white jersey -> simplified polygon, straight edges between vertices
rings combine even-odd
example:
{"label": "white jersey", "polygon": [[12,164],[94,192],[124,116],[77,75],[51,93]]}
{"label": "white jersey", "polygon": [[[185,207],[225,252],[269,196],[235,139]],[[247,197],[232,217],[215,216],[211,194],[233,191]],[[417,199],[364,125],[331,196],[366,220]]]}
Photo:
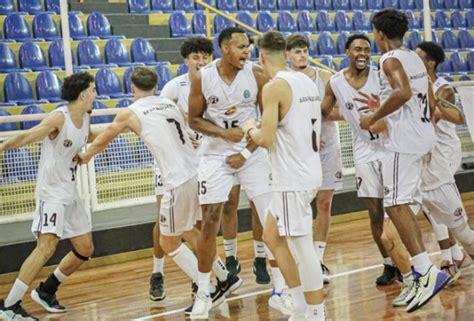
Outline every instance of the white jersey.
{"label": "white jersey", "polygon": [[188,101],[190,90],[190,85],[189,74],[187,73],[177,77],[176,77],[169,81],[163,88],[160,94],[160,97],[166,98],[175,102],[178,106],[179,110],[185,114],[188,114]]}
{"label": "white jersey", "polygon": [[[324,147],[319,154],[326,154],[332,151],[336,150],[340,150],[340,145],[338,132],[336,122],[334,121],[323,121],[321,125],[321,140],[325,143]],[[311,67],[315,70],[316,76],[314,82],[317,86],[319,91],[319,95],[322,101],[324,97],[325,93],[325,86],[323,81],[320,77],[319,72],[323,69],[316,67]]]}
{"label": "white jersey", "polygon": [[276,138],[274,144],[270,150],[270,157],[272,169],[272,190],[277,191],[304,191],[318,188],[322,182],[322,170],[318,148],[320,139],[321,123],[321,111],[320,107],[321,101],[317,87],[307,76],[295,71],[281,71],[274,77],[284,79],[289,85],[292,92],[292,103],[287,113],[279,123],[276,132]]}
{"label": "white jersey", "polygon": [[36,196],[39,200],[47,202],[66,204],[72,203],[76,198],[77,193],[76,182],[76,171],[78,163],[75,158],[82,148],[87,143],[90,126],[90,115],[86,113],[83,116],[82,128],[76,128],[70,116],[67,105],[56,109],[54,112],[61,112],[64,116],[64,124],[56,138],[51,140],[48,136],[42,140],[41,153],[37,179]]}
{"label": "white jersey", "polygon": [[383,69],[385,60],[393,58],[399,60],[404,69],[409,81],[412,92],[412,97],[400,108],[386,117],[385,120],[388,130],[388,136],[385,140],[385,148],[394,152],[413,154],[425,154],[432,149],[435,139],[434,129],[430,119],[430,115],[428,91],[429,82],[426,69],[422,60],[415,52],[405,48],[400,48],[385,53],[380,59],[380,97],[382,105],[391,94],[393,90]]}
{"label": "white jersey", "polygon": [[384,148],[380,136],[369,131],[361,129],[360,124],[360,112],[357,110],[364,105],[354,100],[356,98],[360,98],[359,91],[369,94],[379,94],[379,82],[378,71],[375,67],[370,66],[367,80],[364,86],[358,90],[354,89],[345,78],[344,69],[332,76],[329,83],[340,107],[340,113],[348,123],[352,131],[353,149],[354,164],[362,164],[371,162],[380,159],[385,156]]}
{"label": "white jersey", "polygon": [[172,101],[161,97],[153,96],[148,96],[138,100],[128,107],[139,118],[141,125],[141,132],[140,137],[153,155],[161,174],[161,179],[165,190],[170,190],[175,188],[197,175],[198,158],[189,138],[185,131],[185,122],[181,113]]}
{"label": "white jersey", "polygon": [[[253,118],[258,119],[257,104],[258,85],[253,72],[253,64],[247,61],[244,68],[238,72],[233,82],[229,85],[223,81],[218,72],[217,65],[220,60],[216,60],[200,70],[202,82],[202,93],[206,101],[207,107],[204,118],[221,127],[226,128],[240,127],[249,119]],[[204,135],[201,150],[202,155],[229,155],[238,153],[246,147],[247,143],[244,138],[240,143],[233,143],[218,137],[213,137]]]}

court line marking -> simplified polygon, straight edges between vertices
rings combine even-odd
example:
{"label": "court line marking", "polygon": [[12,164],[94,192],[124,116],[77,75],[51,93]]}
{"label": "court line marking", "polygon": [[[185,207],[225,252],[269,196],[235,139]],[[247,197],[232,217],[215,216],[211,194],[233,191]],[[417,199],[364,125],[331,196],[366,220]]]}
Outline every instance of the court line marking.
{"label": "court line marking", "polygon": [[[328,278],[333,279],[358,273],[371,270],[378,268],[383,267],[383,263],[370,266],[366,267],[347,271],[332,275]],[[152,315],[133,319],[130,321],[137,321],[152,320],[150,319],[171,315],[176,314],[182,312],[184,312],[185,308],[180,309],[172,310]],[[231,297],[225,300],[225,302],[228,302],[254,296],[267,293],[272,291],[272,289],[267,289],[263,290],[257,291]],[[441,254],[441,250],[436,252],[428,253],[428,256],[432,256]]]}

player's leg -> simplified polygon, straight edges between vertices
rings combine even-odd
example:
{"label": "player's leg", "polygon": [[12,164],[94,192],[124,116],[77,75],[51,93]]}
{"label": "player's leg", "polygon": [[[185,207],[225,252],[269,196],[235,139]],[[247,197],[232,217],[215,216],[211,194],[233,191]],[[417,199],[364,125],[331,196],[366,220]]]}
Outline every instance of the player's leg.
{"label": "player's leg", "polygon": [[263,240],[263,227],[254,204],[251,200],[250,202],[251,213],[252,219],[252,228],[254,249],[254,253],[253,272],[256,278],[256,282],[259,284],[268,284],[271,280],[267,270],[266,263],[266,253],[265,246]]}
{"label": "player's leg", "polygon": [[165,253],[162,249],[160,245],[160,214],[161,202],[164,192],[161,186],[156,184],[156,174],[155,177],[155,191],[157,203],[157,218],[153,230],[153,267],[152,274],[150,280],[149,298],[154,301],[163,300],[166,296],[164,289],[164,269]]}
{"label": "player's leg", "polygon": [[330,226],[331,214],[332,201],[334,194],[335,190],[319,190],[316,196],[316,209],[317,215],[315,221],[313,225],[313,245],[320,259],[321,267],[323,271],[324,279],[324,283],[329,283],[329,277],[330,273],[328,268],[323,262],[324,252],[325,254],[327,236],[329,231]]}
{"label": "player's leg", "polygon": [[223,218],[221,224],[226,261],[226,267],[229,272],[237,274],[241,272],[241,267],[237,255],[237,242],[238,220],[237,212],[239,203],[240,195],[240,185],[234,185],[229,195],[228,200],[224,205],[223,214]]}

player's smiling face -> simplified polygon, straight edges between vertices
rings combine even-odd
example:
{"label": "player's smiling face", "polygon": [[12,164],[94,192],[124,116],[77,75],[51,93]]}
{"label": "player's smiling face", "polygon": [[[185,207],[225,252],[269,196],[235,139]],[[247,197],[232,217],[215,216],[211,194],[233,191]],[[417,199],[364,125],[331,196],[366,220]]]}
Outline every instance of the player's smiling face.
{"label": "player's smiling face", "polygon": [[289,51],[287,51],[287,58],[292,68],[299,69],[304,69],[307,67],[308,63],[309,52],[307,47],[304,47],[300,48],[293,48]]}
{"label": "player's smiling face", "polygon": [[88,88],[83,91],[80,95],[80,99],[82,100],[87,112],[91,112],[92,111],[93,103],[97,96],[96,87],[94,82],[91,82]]}
{"label": "player's smiling face", "polygon": [[352,67],[361,70],[366,69],[370,61],[371,53],[371,47],[369,43],[364,39],[355,39],[350,45],[349,49],[346,51],[346,55],[349,57]]}
{"label": "player's smiling face", "polygon": [[207,53],[201,52],[196,53],[194,52],[190,54],[189,54],[187,58],[183,61],[187,64],[189,68],[190,69],[194,70],[198,70],[205,66],[211,62],[211,57],[212,56]]}
{"label": "player's smiling face", "polygon": [[227,57],[227,61],[233,66],[238,69],[243,69],[246,62],[250,57],[249,47],[250,45],[249,39],[245,33],[233,33],[231,39],[222,47],[223,55],[225,54]]}

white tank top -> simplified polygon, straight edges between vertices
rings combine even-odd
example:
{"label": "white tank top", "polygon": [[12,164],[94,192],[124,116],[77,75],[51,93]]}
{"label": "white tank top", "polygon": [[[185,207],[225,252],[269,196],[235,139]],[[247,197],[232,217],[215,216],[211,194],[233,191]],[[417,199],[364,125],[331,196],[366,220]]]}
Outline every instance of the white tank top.
{"label": "white tank top", "polygon": [[[325,143],[325,147],[321,150],[320,154],[326,154],[331,152],[335,150],[340,150],[340,145],[339,136],[337,128],[337,125],[335,121],[324,121],[323,119],[321,126],[321,140]],[[311,67],[315,70],[316,76],[314,81],[318,88],[320,97],[322,102],[325,94],[325,86],[323,81],[320,77],[319,72],[323,69],[316,67]]]}
{"label": "white tank top", "polygon": [[385,151],[382,142],[382,140],[378,134],[374,134],[366,130],[361,129],[360,124],[360,112],[357,110],[364,105],[354,100],[356,98],[360,98],[359,91],[369,94],[379,94],[379,82],[378,71],[375,67],[370,66],[368,77],[366,82],[363,87],[358,90],[354,89],[348,82],[344,76],[344,72],[347,68],[340,71],[331,77],[330,84],[339,105],[341,114],[348,123],[352,131],[353,143],[353,155],[355,164],[363,164],[380,159],[385,156]]}
{"label": "white tank top", "polygon": [[141,132],[140,137],[153,155],[160,171],[163,185],[165,190],[171,190],[186,182],[197,174],[198,157],[185,130],[185,122],[182,115],[175,104],[170,100],[161,97],[153,96],[148,96],[138,100],[128,107],[136,114],[140,121],[141,125]]}
{"label": "white tank top", "polygon": [[317,87],[311,79],[304,74],[294,71],[281,71],[274,77],[284,79],[289,85],[292,92],[292,102],[290,108],[284,118],[279,122],[276,133],[276,138],[274,144],[270,150],[270,157],[272,169],[272,190],[277,191],[299,191],[315,189],[322,185],[322,172],[319,151],[321,120],[321,111],[320,107],[321,101]]}
{"label": "white tank top", "polygon": [[425,154],[432,149],[435,139],[434,129],[430,119],[430,114],[428,96],[428,89],[429,83],[426,69],[421,59],[415,52],[405,48],[401,48],[385,53],[380,59],[380,98],[382,103],[390,96],[393,90],[384,72],[383,67],[385,60],[392,58],[398,59],[403,67],[408,77],[412,92],[412,97],[403,106],[393,113],[387,116],[385,120],[388,128],[388,136],[385,140],[385,145],[386,149],[394,152],[413,154]]}
{"label": "white tank top", "polygon": [[82,127],[78,129],[74,124],[70,116],[67,105],[56,109],[54,112],[61,112],[64,116],[64,124],[56,138],[51,140],[49,137],[43,139],[41,147],[41,154],[38,172],[36,191],[37,198],[43,201],[56,203],[67,204],[71,203],[77,196],[77,192],[76,183],[77,179],[76,172],[78,163],[75,159],[76,156],[87,142],[90,126],[90,115],[84,112]]}
{"label": "white tank top", "polygon": [[[253,63],[247,62],[242,70],[239,71],[233,82],[229,85],[223,81],[218,72],[217,65],[219,60],[215,60],[214,62],[201,69],[202,89],[202,93],[206,100],[207,108],[204,117],[218,126],[225,128],[240,127],[249,119],[253,118],[258,119],[257,104],[258,85],[253,72]],[[225,156],[238,153],[244,149],[247,144],[244,138],[240,143],[233,143],[218,137],[213,137],[204,135],[202,142],[201,153],[204,155],[221,155]]]}

